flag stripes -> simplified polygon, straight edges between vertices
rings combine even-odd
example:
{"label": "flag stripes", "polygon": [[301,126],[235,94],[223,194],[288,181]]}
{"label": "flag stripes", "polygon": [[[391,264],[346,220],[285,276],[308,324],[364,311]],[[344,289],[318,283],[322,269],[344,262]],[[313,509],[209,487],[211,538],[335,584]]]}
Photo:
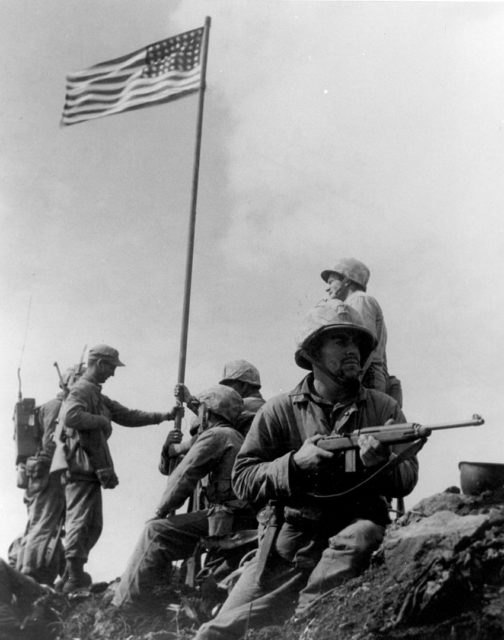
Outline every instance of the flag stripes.
{"label": "flag stripes", "polygon": [[199,90],[201,83],[201,48],[203,28],[199,28],[156,43],[127,55],[105,62],[100,63],[88,69],[69,74],[67,78],[66,95],[61,124],[67,125],[169,101]]}

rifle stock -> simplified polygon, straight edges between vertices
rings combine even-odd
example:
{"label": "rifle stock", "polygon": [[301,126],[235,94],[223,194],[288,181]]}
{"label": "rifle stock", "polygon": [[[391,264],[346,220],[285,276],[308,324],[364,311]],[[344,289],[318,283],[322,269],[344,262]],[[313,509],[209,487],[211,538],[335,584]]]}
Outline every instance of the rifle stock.
{"label": "rifle stock", "polygon": [[380,426],[365,428],[346,434],[323,437],[316,442],[317,446],[327,451],[342,451],[359,448],[358,443],[359,436],[364,435],[371,435],[385,445],[405,443],[412,442],[418,439],[424,439],[430,436],[432,431],[473,426],[479,426],[485,423],[483,419],[479,414],[474,414],[472,419],[467,421],[461,422],[426,425],[421,425],[413,423],[404,423]]}

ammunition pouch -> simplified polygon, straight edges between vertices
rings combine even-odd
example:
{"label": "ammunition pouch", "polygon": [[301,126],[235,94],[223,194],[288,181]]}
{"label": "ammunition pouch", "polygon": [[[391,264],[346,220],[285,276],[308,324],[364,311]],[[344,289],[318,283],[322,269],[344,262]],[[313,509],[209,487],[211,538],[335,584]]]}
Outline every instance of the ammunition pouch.
{"label": "ammunition pouch", "polygon": [[233,531],[234,517],[234,513],[233,509],[225,505],[217,504],[210,507],[208,511],[208,526],[209,530],[208,535],[210,537],[222,537],[231,534]]}
{"label": "ammunition pouch", "polygon": [[70,473],[89,474],[93,474],[95,471],[88,454],[78,441],[69,453],[68,461],[68,466]]}
{"label": "ammunition pouch", "polygon": [[40,455],[29,457],[26,462],[27,490],[28,489],[30,493],[38,493],[44,490],[47,486],[49,482],[49,471],[51,463],[51,460],[48,456]]}

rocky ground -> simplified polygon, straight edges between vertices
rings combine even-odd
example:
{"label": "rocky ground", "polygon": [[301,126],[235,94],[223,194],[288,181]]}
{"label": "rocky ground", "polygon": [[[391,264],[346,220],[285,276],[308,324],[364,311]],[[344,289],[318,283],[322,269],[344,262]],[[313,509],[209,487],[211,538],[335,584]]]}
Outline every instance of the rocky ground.
{"label": "rocky ground", "polygon": [[[361,576],[322,596],[302,620],[291,621],[280,627],[269,627],[247,634],[250,640],[502,640],[504,635],[504,489],[474,497],[463,496],[453,489],[424,500],[390,527],[381,549],[374,555],[370,568]],[[160,592],[148,611],[120,614],[108,605],[110,588],[101,591],[98,586],[93,591],[56,608],[52,636],[58,640],[189,640],[197,626],[189,598],[182,607],[166,607],[167,593]]]}

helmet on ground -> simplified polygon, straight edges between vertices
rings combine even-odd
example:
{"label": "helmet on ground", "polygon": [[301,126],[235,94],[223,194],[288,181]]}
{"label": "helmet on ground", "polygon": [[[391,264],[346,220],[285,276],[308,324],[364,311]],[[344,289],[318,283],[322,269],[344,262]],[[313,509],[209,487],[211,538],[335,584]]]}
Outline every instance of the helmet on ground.
{"label": "helmet on ground", "polygon": [[370,276],[370,271],[366,265],[360,261],[354,258],[343,258],[338,261],[334,268],[322,271],[321,276],[323,280],[327,282],[330,275],[336,274],[350,280],[360,286],[365,292]]}
{"label": "helmet on ground", "polygon": [[297,348],[295,354],[295,361],[301,368],[311,369],[311,362],[306,356],[306,352],[309,351],[315,340],[324,333],[330,331],[341,330],[354,332],[359,335],[359,340],[361,360],[363,364],[376,345],[376,337],[365,325],[359,312],[352,307],[338,300],[329,299],[320,301],[317,305],[310,310],[306,317],[297,342]]}
{"label": "helmet on ground", "polygon": [[261,386],[260,375],[258,369],[248,361],[241,359],[225,362],[222,378],[219,384],[223,384],[228,381],[235,380],[244,382],[260,388]]}
{"label": "helmet on ground", "polygon": [[234,423],[243,409],[243,401],[240,395],[235,390],[220,384],[211,387],[196,396],[199,401],[205,404],[210,412],[222,417],[230,423]]}

